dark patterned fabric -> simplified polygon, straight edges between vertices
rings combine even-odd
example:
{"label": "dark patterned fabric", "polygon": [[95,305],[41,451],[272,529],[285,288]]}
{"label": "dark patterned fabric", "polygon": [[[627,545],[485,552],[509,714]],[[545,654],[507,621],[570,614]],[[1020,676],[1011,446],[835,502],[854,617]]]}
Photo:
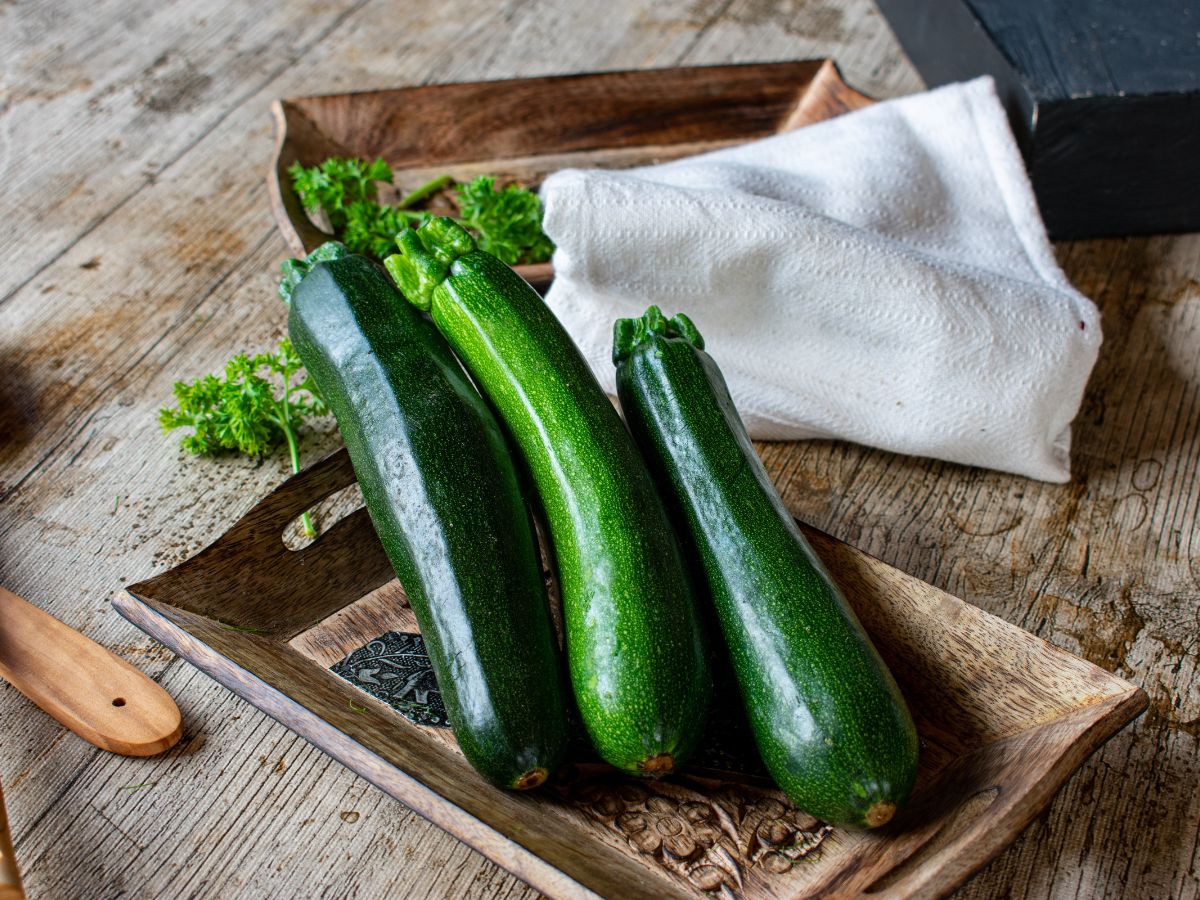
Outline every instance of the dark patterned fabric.
{"label": "dark patterned fabric", "polygon": [[388,705],[418,725],[449,728],[447,713],[421,635],[393,631],[376,638],[331,667],[331,671]]}

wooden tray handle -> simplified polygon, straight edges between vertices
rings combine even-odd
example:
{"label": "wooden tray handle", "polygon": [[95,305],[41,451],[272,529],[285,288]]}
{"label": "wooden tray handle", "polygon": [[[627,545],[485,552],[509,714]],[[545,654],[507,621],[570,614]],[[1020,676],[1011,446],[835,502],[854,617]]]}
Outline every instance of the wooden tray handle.
{"label": "wooden tray handle", "polygon": [[[283,542],[284,531],[303,512],[334,493],[356,482],[348,453],[342,448],[286,481],[239,519],[227,533],[187,562],[150,580],[129,587],[129,591],[141,599],[186,598],[178,607],[217,620],[223,627],[288,639],[396,577],[363,507],[325,529],[310,545],[290,550]],[[270,600],[280,584],[292,585],[289,602],[283,605]]]}

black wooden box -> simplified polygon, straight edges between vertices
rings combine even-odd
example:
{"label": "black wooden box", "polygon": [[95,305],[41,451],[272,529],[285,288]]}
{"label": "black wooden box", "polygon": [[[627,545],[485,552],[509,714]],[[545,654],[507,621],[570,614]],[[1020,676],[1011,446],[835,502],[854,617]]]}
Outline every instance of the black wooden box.
{"label": "black wooden box", "polygon": [[993,76],[1024,154],[1044,220],[1053,238],[1200,230],[1200,2],[1168,0],[876,0],[912,62],[930,87],[986,74]]}

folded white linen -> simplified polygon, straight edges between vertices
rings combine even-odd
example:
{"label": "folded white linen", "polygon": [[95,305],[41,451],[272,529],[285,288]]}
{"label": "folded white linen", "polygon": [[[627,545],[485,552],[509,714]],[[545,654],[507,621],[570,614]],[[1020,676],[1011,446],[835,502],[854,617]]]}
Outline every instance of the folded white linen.
{"label": "folded white linen", "polygon": [[1099,313],[1093,303],[1074,289],[1056,264],[1021,160],[990,77],[886,102],[778,136],[670,163],[624,171],[562,170],[541,187],[546,231],[555,243],[555,278],[546,300],[580,346],[603,385],[612,393],[611,335],[614,319],[639,315],[651,304],[692,317],[724,375],[752,436],[764,439],[840,438],[884,449],[1006,471],[1056,483],[1069,480],[1070,427],[1101,344]]}

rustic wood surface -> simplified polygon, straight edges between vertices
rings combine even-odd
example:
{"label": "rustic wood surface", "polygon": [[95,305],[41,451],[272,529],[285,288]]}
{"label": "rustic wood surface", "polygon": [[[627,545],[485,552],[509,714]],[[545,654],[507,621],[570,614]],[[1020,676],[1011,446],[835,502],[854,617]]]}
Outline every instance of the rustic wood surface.
{"label": "rustic wood surface", "polygon": [[[529,888],[388,798],[124,623],[108,604],[116,589],[175,564],[208,543],[285,476],[285,461],[191,461],[158,432],[153,418],[175,379],[214,370],[236,349],[263,349],[283,334],[284,312],[273,296],[273,273],[286,252],[269,214],[262,172],[271,152],[270,100],[280,96],[588,70],[831,56],[853,86],[879,98],[909,93],[921,84],[868,0],[615,0],[607,4],[536,2],[405,4],[351,0],[265,5],[242,0],[54,2],[0,3],[0,200],[8,231],[0,266],[0,582],[112,649],[160,681],[180,702],[186,733],[170,754],[141,760],[111,756],[81,741],[10,688],[0,689],[0,771],[25,884],[31,897],[340,896],[530,897]],[[1106,341],[1075,429],[1074,481],[1064,487],[827,442],[763,447],[766,463],[798,517],[1143,686],[1151,698],[1150,712],[1093,757],[1021,839],[960,891],[962,897],[1200,897],[1200,522],[1200,237],[1185,235],[1063,244],[1058,254],[1073,282],[1102,306]],[[305,440],[306,458],[316,459],[338,443],[327,430]]]}

